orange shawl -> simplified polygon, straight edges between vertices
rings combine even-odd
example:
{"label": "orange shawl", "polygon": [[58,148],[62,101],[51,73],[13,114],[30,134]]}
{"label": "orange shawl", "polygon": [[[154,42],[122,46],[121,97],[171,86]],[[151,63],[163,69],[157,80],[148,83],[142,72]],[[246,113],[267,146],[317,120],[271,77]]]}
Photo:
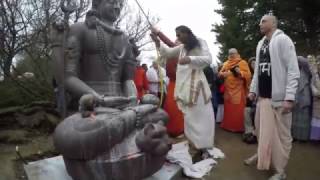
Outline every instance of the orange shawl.
{"label": "orange shawl", "polygon": [[[220,73],[225,72],[229,72],[229,73],[225,79],[224,83],[225,87],[225,96],[226,100],[231,100],[229,101],[233,104],[240,104],[241,99],[241,95],[242,95],[246,96],[248,92],[250,83],[251,81],[251,73],[248,64],[245,60],[241,60],[240,56],[234,59],[228,59],[224,64],[220,72]],[[240,69],[240,72],[241,76],[239,77],[235,77],[230,71],[234,66],[238,65]]]}

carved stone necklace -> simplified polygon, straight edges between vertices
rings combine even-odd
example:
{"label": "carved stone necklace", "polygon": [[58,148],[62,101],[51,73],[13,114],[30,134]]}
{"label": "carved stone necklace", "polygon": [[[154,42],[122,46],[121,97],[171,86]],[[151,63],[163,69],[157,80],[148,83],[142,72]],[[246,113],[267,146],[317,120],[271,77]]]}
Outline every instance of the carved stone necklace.
{"label": "carved stone necklace", "polygon": [[112,35],[106,37],[109,38],[107,40],[105,35],[104,36],[104,31],[102,27],[99,25],[96,26],[97,34],[97,40],[99,52],[100,58],[106,69],[108,70],[119,67],[119,62],[118,64],[117,59],[112,56],[114,48],[113,45],[113,43],[106,43],[106,41],[111,42],[113,41],[113,37]]}
{"label": "carved stone necklace", "polygon": [[[122,59],[125,55],[125,48],[123,48],[120,54],[121,55],[116,54],[114,48],[114,36],[122,34],[122,32],[121,31],[110,27],[101,21],[97,19],[96,31],[97,33],[97,43],[99,51],[100,58],[105,68],[108,72],[112,72],[112,70],[118,69],[120,64],[119,59]],[[111,36],[105,36],[105,31],[109,32]]]}

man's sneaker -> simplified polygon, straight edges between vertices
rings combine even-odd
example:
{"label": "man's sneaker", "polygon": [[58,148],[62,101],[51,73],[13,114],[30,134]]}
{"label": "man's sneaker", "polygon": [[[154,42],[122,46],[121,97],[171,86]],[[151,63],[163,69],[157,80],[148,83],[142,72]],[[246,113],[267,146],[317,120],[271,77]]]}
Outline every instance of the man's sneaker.
{"label": "man's sneaker", "polygon": [[271,178],[270,176],[269,180],[285,180],[286,178],[286,174],[284,173],[278,173],[274,174]]}

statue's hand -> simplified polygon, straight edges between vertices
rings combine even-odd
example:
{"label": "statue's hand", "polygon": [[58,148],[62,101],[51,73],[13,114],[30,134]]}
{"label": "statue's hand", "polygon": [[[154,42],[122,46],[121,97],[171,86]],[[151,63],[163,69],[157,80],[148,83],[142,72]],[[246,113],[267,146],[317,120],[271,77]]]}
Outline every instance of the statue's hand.
{"label": "statue's hand", "polygon": [[130,99],[126,97],[118,96],[105,96],[107,97],[103,97],[102,101],[100,101],[100,105],[104,107],[114,107],[116,108],[123,107],[127,104],[129,103]]}
{"label": "statue's hand", "polygon": [[129,107],[136,106],[138,103],[138,98],[135,96],[130,96],[129,98],[128,96],[129,102]]}

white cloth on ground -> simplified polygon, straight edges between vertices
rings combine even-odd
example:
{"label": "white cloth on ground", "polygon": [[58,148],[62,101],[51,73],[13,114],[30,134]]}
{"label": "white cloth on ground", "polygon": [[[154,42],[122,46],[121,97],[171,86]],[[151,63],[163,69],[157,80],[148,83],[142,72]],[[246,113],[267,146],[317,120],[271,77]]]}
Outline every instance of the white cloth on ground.
{"label": "white cloth on ground", "polygon": [[225,154],[219,149],[214,147],[214,148],[211,149],[207,149],[207,151],[211,157],[213,157],[215,159],[224,159],[225,158]]}
{"label": "white cloth on ground", "polygon": [[[211,158],[203,160],[194,164],[193,165],[191,154],[190,156],[189,149],[189,145],[187,141],[183,141],[185,142],[178,143],[173,145],[167,156],[167,160],[172,163],[174,163],[180,165],[183,169],[184,174],[189,177],[194,178],[201,178],[210,172],[213,166],[217,164],[215,160]],[[212,152],[212,157],[221,157],[225,155],[218,149],[216,148],[211,149],[213,150],[208,150],[209,153]]]}

